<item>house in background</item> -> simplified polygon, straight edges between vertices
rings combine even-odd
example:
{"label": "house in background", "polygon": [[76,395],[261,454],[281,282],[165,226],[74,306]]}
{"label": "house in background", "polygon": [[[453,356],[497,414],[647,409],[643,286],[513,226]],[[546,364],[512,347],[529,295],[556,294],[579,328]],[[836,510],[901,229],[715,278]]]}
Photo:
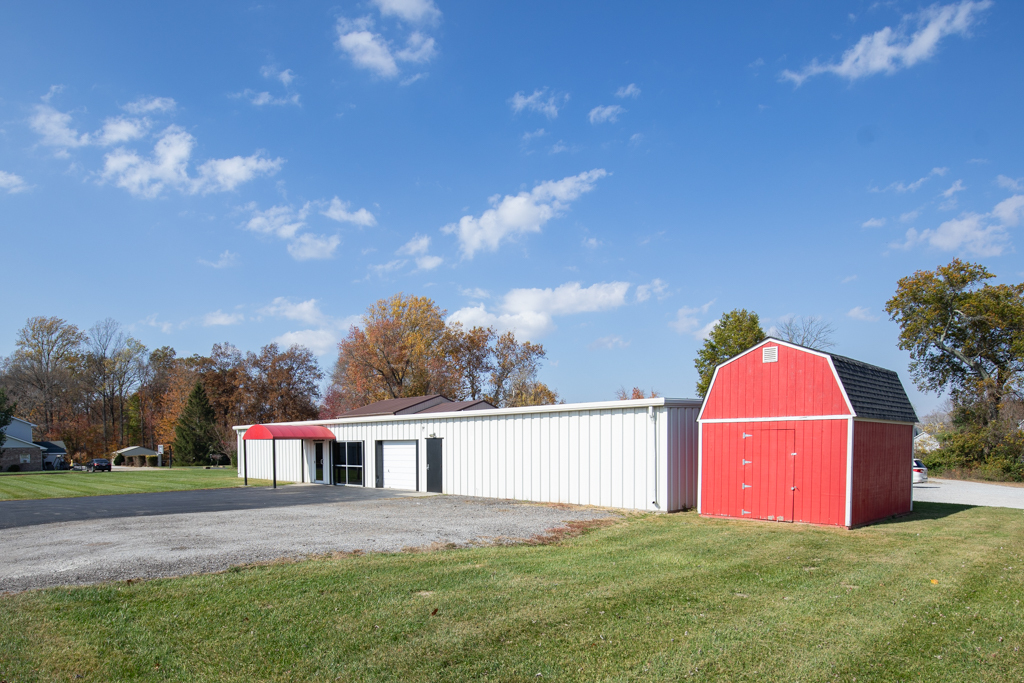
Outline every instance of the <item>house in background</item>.
{"label": "house in background", "polygon": [[37,471],[42,469],[43,456],[44,448],[32,441],[32,430],[36,425],[20,418],[14,417],[11,423],[3,430],[6,435],[0,455],[0,471],[9,471],[11,467],[16,465],[20,471]]}
{"label": "house in background", "polygon": [[131,446],[119,450],[114,453],[114,456],[120,455],[124,456],[126,466],[132,466],[145,467],[147,463],[147,456],[158,456],[158,466],[162,466],[162,457],[156,451],[138,446]]}

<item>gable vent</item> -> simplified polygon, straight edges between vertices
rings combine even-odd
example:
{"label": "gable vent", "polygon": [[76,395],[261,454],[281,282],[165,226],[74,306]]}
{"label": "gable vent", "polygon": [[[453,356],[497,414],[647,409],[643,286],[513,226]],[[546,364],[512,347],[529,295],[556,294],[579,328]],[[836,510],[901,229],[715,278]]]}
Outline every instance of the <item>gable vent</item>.
{"label": "gable vent", "polygon": [[762,347],[762,359],[763,363],[772,363],[778,361],[778,346],[773,346],[771,347]]}

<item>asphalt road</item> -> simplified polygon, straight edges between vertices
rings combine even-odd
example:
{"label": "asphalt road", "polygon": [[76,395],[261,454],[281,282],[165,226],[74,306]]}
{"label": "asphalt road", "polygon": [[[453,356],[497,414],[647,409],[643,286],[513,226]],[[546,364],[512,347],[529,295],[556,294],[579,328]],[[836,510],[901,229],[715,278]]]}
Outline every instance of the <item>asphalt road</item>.
{"label": "asphalt road", "polygon": [[246,487],[80,497],[34,500],[0,501],[0,530],[39,524],[190,513],[203,513],[276,508],[380,498],[433,495],[429,494],[383,489],[316,485],[284,485],[276,489],[268,487]]}
{"label": "asphalt road", "polygon": [[1024,487],[1017,487],[994,484],[930,478],[927,483],[913,485],[913,501],[949,503],[969,505],[1024,509]]}
{"label": "asphalt road", "polygon": [[[373,489],[296,485],[277,489],[227,489],[82,498],[0,502],[0,515],[8,526],[0,535],[0,592],[138,578],[155,578],[221,571],[237,565],[342,552],[393,552],[413,548],[512,542],[537,536],[574,520],[585,520],[619,515],[603,509],[545,505]],[[24,519],[24,524],[9,524],[11,517]]]}

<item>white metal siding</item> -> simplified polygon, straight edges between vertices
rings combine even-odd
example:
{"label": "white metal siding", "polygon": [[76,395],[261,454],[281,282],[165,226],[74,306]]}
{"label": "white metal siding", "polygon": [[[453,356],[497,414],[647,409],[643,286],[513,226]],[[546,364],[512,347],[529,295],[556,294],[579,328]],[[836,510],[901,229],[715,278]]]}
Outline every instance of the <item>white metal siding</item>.
{"label": "white metal siding", "polygon": [[383,442],[383,464],[384,468],[383,487],[395,489],[417,490],[417,468],[416,464],[417,444],[414,440],[409,442]]}
{"label": "white metal siding", "polygon": [[[697,418],[700,402],[670,405],[639,405],[630,400],[621,407],[611,402],[593,409],[553,409],[535,412],[484,411],[439,417],[405,416],[316,422],[329,428],[339,440],[364,442],[364,479],[371,487],[375,480],[375,441],[418,441],[419,490],[426,490],[426,437],[442,438],[442,491],[447,494],[668,511],[694,507],[697,501]],[[278,441],[278,480],[298,481],[299,441]],[[249,442],[249,476],[269,478],[270,442]],[[286,477],[284,461],[294,462]]]}

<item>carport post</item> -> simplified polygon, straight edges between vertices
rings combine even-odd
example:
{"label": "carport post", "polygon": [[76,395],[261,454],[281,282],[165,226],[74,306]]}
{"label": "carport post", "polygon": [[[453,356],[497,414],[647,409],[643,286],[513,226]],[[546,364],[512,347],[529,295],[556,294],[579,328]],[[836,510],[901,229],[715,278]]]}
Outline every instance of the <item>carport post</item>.
{"label": "carport post", "polygon": [[244,433],[243,435],[243,465],[244,481],[244,485],[247,486],[247,444],[244,438]]}
{"label": "carport post", "polygon": [[273,488],[276,489],[276,439],[272,439],[272,456],[273,478]]}

